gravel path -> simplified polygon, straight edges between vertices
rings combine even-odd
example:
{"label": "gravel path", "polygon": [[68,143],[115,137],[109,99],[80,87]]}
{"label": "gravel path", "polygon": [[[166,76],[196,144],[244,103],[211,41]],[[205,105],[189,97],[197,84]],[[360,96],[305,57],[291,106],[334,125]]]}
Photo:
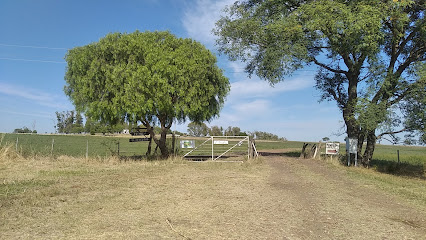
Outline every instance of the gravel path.
{"label": "gravel path", "polygon": [[351,181],[346,172],[330,165],[322,161],[273,156],[267,156],[266,161],[273,169],[269,180],[272,187],[276,189],[276,194],[282,196],[282,201],[274,206],[277,211],[284,212],[285,217],[291,226],[287,239],[426,239],[426,212],[412,206],[398,197],[390,196],[373,186],[365,185],[361,182]]}

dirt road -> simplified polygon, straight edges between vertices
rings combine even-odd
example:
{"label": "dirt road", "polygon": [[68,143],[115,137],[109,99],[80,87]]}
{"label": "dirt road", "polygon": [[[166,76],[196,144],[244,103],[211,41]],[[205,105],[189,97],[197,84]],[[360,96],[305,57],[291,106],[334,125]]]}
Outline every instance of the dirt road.
{"label": "dirt road", "polygon": [[388,195],[373,186],[364,185],[359,182],[351,181],[346,172],[326,164],[322,161],[269,156],[266,161],[273,169],[269,182],[276,191],[277,197],[281,196],[280,202],[274,202],[270,209],[274,209],[271,213],[278,217],[283,214],[290,226],[284,239],[426,239],[426,212],[415,207],[397,197]]}
{"label": "dirt road", "polygon": [[319,160],[308,160],[279,156],[270,153],[257,161],[241,163],[189,162],[185,161],[169,162],[120,162],[114,163],[88,162],[84,159],[51,159],[21,160],[0,166],[1,191],[7,189],[0,197],[0,239],[289,239],[426,239],[426,209],[424,204],[416,205],[396,196],[390,196],[373,184],[349,175],[347,169],[335,166]]}

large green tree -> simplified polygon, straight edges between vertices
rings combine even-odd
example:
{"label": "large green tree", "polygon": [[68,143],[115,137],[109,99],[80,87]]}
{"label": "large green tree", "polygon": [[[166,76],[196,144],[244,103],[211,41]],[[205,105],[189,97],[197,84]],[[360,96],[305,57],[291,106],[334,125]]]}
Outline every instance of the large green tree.
{"label": "large green tree", "polygon": [[[241,60],[246,63],[246,70],[250,75],[255,74],[273,84],[283,80],[286,76],[310,64],[319,68],[316,78],[316,86],[322,93],[322,100],[331,100],[336,102],[342,113],[349,138],[358,138],[358,156],[362,156],[362,162],[367,166],[374,152],[376,140],[386,134],[394,134],[403,130],[425,131],[420,128],[414,129],[418,124],[403,124],[410,122],[401,120],[400,112],[404,102],[411,100],[424,100],[426,74],[418,69],[424,69],[426,56],[425,0],[275,0],[246,0],[237,2],[226,9],[225,14],[217,23],[215,32],[219,37],[217,43],[221,52],[227,54],[231,60]],[[367,140],[367,143],[363,153],[363,144]],[[425,112],[424,107],[416,110]],[[401,127],[400,131],[394,127]],[[419,92],[424,94],[416,96]]]}
{"label": "large green tree", "polygon": [[192,136],[201,137],[207,136],[209,134],[209,130],[208,126],[204,123],[194,122],[190,122],[187,127],[188,135]]}
{"label": "large green tree", "polygon": [[[174,122],[183,122],[188,119],[195,121],[204,121],[209,120],[218,115],[226,96],[230,89],[229,81],[218,67],[216,57],[201,44],[190,39],[178,38],[168,32],[136,32],[128,34],[117,33],[109,34],[95,43],[69,50],[66,56],[67,66],[65,78],[66,84],[64,90],[79,111],[85,112],[88,117],[94,119],[113,124],[118,122],[127,121],[134,123],[139,122],[146,126],[150,135],[159,148],[163,157],[167,157],[170,153],[166,143],[166,134]],[[155,135],[154,128],[158,124],[161,128],[160,138]]]}
{"label": "large green tree", "polygon": [[67,133],[65,134],[74,133],[80,133],[84,131],[83,123],[83,119],[80,112],[76,112],[73,110],[69,111],[55,112],[57,120],[57,125],[56,123],[55,127],[58,133]]}

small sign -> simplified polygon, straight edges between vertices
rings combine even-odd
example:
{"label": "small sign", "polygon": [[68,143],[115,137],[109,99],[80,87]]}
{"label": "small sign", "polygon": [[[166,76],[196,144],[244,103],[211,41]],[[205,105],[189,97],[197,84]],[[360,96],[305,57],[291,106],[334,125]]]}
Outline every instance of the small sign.
{"label": "small sign", "polygon": [[348,153],[352,153],[356,154],[357,152],[358,139],[354,138],[346,138],[346,148]]}
{"label": "small sign", "polygon": [[128,140],[130,141],[128,142],[135,142],[146,141],[150,141],[151,138],[133,138]]}
{"label": "small sign", "polygon": [[131,132],[133,133],[129,133],[133,136],[148,135],[150,134],[147,132]]}
{"label": "small sign", "polygon": [[227,145],[228,143],[228,141],[226,140],[216,140],[215,139],[214,144],[221,145]]}
{"label": "small sign", "polygon": [[182,149],[189,148],[195,148],[195,141],[193,140],[181,140],[180,143]]}
{"label": "small sign", "polygon": [[338,155],[339,153],[339,143],[326,143],[326,154],[331,155]]}

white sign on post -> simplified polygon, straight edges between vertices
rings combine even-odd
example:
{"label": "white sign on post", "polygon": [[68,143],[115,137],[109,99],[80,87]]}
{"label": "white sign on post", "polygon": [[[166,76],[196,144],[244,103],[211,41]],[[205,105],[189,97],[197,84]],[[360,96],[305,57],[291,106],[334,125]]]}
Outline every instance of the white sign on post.
{"label": "white sign on post", "polygon": [[180,141],[181,147],[182,149],[189,148],[195,148],[195,141],[193,140],[182,140]]}
{"label": "white sign on post", "polygon": [[326,143],[326,154],[331,155],[338,155],[339,153],[339,147],[340,147],[339,143]]}
{"label": "white sign on post", "polygon": [[358,140],[355,138],[346,138],[346,147],[348,158],[348,165],[349,167],[351,163],[351,159],[350,155],[352,154],[355,154],[355,160],[354,165],[357,166],[357,150]]}
{"label": "white sign on post", "polygon": [[357,149],[358,141],[356,138],[347,138],[346,141],[346,148],[349,154],[350,153],[357,153]]}

